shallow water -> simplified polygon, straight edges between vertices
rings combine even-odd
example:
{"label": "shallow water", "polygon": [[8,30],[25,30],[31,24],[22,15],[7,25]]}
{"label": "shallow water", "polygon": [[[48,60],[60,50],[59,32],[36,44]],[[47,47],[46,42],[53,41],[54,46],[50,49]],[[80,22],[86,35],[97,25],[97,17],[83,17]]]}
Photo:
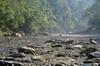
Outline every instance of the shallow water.
{"label": "shallow water", "polygon": [[79,66],[93,66],[93,64],[91,63],[87,63],[89,64],[82,64]]}
{"label": "shallow water", "polygon": [[52,34],[51,36],[55,36],[66,37],[78,38],[82,38],[85,39],[83,38],[87,39],[92,38],[96,41],[97,41],[98,45],[100,42],[100,34],[89,34],[91,35],[87,34],[64,34],[54,33],[56,34]]}

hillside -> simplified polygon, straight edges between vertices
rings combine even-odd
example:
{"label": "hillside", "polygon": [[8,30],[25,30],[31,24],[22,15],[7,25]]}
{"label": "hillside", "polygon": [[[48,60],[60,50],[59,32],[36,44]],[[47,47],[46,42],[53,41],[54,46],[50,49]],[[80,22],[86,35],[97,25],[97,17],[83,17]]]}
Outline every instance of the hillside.
{"label": "hillside", "polygon": [[[91,24],[93,24],[92,25],[91,29],[94,28],[92,29],[98,28],[97,25],[98,24],[99,26],[99,23],[95,22],[97,24],[93,25],[94,23],[91,22],[94,20],[92,20],[95,15],[92,16],[87,14],[88,12],[93,14],[94,10],[100,11],[98,10],[99,5],[96,5],[100,3],[97,2],[96,4],[95,2],[94,0],[89,1],[85,0],[84,1],[80,0],[49,0],[18,0],[0,0],[0,32],[1,34],[5,32],[7,33],[14,32],[23,32],[27,34],[30,33],[30,34],[40,32],[58,33],[62,33],[79,32],[84,31],[89,28],[90,28]],[[95,8],[93,7],[97,7],[97,8],[98,9]],[[97,12],[96,12],[97,14],[99,13]],[[98,19],[93,19],[96,20]]]}

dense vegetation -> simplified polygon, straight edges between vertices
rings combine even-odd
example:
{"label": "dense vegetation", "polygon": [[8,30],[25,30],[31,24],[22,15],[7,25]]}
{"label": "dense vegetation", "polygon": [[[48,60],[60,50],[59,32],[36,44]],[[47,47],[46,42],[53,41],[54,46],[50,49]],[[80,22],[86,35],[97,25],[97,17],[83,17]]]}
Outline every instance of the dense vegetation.
{"label": "dense vegetation", "polygon": [[[56,32],[67,33],[73,31],[71,32],[75,32],[76,30],[76,29],[80,31],[89,27],[85,27],[88,25],[91,28],[96,30],[100,28],[99,16],[100,16],[98,13],[99,13],[99,0],[96,0],[95,4],[91,5],[93,6],[87,9],[83,7],[82,2],[84,1],[78,0],[72,0],[76,2],[76,4],[72,4],[74,3],[69,0],[0,0],[0,32],[16,32],[33,33],[43,31],[47,31],[52,33]],[[85,17],[82,17],[82,14],[86,14]],[[89,14],[88,16],[87,13],[90,13],[92,14],[92,16]],[[85,7],[87,7],[86,4]],[[96,19],[96,23],[95,21]]]}
{"label": "dense vegetation", "polygon": [[31,1],[27,0],[0,0],[0,31],[4,31],[2,32],[9,31],[7,32],[11,31],[18,32],[18,31],[22,31],[28,33],[36,31],[40,29],[40,28],[44,28],[47,27],[47,29],[49,25],[51,27],[55,26],[54,22],[54,18],[52,17],[53,18],[48,18],[52,16],[52,12],[51,14],[49,9],[43,9],[46,8],[42,6],[44,6],[41,1],[42,0],[29,0]]}

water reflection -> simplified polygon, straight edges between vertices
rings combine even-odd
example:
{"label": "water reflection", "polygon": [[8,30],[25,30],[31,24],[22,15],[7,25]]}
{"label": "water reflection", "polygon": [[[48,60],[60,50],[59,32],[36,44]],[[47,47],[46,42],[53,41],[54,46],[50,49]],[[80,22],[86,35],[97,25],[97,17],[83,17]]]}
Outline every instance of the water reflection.
{"label": "water reflection", "polygon": [[80,66],[93,66],[93,63],[88,63],[86,64],[80,64]]}

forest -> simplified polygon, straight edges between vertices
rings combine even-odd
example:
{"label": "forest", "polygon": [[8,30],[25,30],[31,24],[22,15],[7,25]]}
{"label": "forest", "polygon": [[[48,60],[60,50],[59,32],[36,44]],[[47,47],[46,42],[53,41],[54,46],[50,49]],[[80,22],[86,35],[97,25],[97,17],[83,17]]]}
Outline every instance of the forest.
{"label": "forest", "polygon": [[31,34],[41,32],[58,33],[75,33],[79,32],[96,33],[100,33],[100,16],[99,12],[100,10],[99,5],[100,7],[100,0],[82,0],[0,0],[0,33],[1,35],[5,33],[16,32],[22,32],[26,34]]}

